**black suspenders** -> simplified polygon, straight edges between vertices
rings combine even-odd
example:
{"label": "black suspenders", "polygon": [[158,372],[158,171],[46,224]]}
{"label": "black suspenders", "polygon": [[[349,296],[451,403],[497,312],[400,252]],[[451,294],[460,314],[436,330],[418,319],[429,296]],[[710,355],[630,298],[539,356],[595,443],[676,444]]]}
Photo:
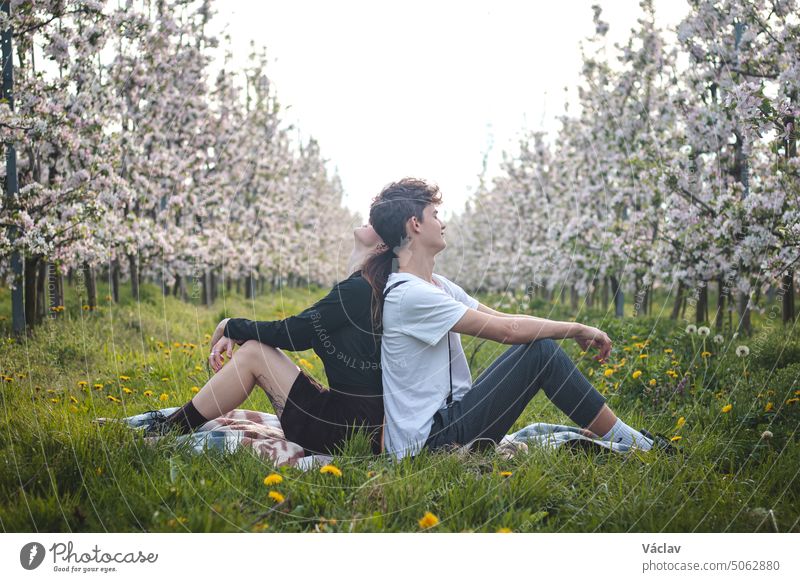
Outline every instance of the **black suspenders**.
{"label": "black suspenders", "polygon": [[[452,359],[450,340],[450,335],[449,329],[447,333],[448,343],[448,355],[449,377],[449,393],[446,400],[448,407],[452,402],[452,395],[453,391],[452,384],[452,366],[451,357]],[[384,291],[383,296],[384,301],[389,293],[396,287],[406,282],[406,280],[402,280],[394,283],[390,286]]]}

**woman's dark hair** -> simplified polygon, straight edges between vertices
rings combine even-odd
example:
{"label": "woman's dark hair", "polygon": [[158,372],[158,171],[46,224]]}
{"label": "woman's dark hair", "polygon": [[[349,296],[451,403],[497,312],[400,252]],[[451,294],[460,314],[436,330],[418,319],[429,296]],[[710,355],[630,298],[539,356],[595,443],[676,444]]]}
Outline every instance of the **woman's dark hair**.
{"label": "woman's dark hair", "polygon": [[382,239],[387,248],[382,252],[371,256],[365,263],[362,269],[362,275],[369,283],[372,289],[371,308],[373,327],[376,333],[380,333],[382,326],[383,294],[389,275],[393,270],[394,261],[397,257],[395,249],[400,247],[406,237],[405,225],[413,215],[422,223],[425,206],[441,203],[441,194],[437,185],[413,178],[405,178],[388,185],[373,200],[370,208],[369,221],[376,232]]}

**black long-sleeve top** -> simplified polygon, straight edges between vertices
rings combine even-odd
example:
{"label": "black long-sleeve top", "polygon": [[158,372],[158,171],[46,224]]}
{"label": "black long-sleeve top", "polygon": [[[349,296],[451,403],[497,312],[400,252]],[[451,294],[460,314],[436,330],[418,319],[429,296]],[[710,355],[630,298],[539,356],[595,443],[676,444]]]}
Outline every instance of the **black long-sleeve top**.
{"label": "black long-sleeve top", "polygon": [[312,348],[322,361],[331,389],[345,394],[361,396],[382,396],[382,386],[380,356],[380,334],[373,334],[370,309],[372,293],[371,285],[361,276],[361,271],[357,271],[349,277],[337,283],[325,297],[299,314],[282,320],[268,321],[257,321],[241,318],[233,318],[229,320],[223,333],[227,337],[236,340],[256,340],[281,349],[300,351]]}

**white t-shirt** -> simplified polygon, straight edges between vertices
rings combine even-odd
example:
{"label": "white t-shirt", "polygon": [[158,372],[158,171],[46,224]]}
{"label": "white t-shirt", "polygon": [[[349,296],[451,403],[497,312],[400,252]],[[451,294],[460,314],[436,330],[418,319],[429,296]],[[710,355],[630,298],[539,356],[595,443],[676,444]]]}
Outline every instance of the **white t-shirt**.
{"label": "white t-shirt", "polygon": [[[433,279],[441,288],[409,273],[390,273],[386,288],[399,281],[407,281],[389,292],[384,303],[381,363],[386,421],[384,440],[386,450],[398,457],[414,454],[420,450],[429,436],[435,412],[445,407],[450,388],[450,369],[448,359],[452,361],[452,378],[453,400],[460,400],[472,386],[472,380],[460,339],[460,334],[448,331],[461,319],[468,308],[477,309],[479,302],[468,294],[459,286],[440,275],[433,274]],[[450,336],[450,354],[448,354],[448,332]]]}

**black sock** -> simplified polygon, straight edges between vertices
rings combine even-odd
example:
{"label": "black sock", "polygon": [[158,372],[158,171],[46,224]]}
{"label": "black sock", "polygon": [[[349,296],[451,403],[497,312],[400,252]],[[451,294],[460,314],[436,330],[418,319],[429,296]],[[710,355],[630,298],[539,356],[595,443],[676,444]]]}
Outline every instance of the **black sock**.
{"label": "black sock", "polygon": [[190,400],[182,407],[167,417],[169,423],[179,428],[180,433],[183,434],[191,431],[195,428],[204,424],[209,420],[202,416]]}

